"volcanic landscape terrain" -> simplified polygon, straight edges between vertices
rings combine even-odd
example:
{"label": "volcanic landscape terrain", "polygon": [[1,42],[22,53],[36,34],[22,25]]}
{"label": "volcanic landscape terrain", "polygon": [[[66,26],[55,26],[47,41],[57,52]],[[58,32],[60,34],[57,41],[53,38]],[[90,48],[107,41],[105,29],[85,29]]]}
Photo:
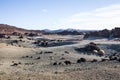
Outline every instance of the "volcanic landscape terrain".
{"label": "volcanic landscape terrain", "polygon": [[[49,34],[42,34],[36,35],[35,31],[30,31],[33,33],[29,33],[29,31],[20,29],[19,32],[12,32],[12,30],[5,34],[5,30],[1,30],[0,41],[0,80],[120,80],[120,43],[119,38],[99,38],[93,37],[85,38],[85,34],[73,35],[69,35]],[[27,32],[26,35],[21,34],[21,31]]]}

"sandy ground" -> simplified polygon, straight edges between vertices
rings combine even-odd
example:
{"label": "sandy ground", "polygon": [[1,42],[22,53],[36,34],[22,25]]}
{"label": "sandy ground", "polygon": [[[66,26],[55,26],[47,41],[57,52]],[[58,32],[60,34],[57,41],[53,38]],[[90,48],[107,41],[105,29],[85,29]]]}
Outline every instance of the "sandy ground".
{"label": "sandy ground", "polygon": [[[19,42],[16,44],[11,45],[11,44],[7,43],[11,40],[14,40],[19,39],[16,37],[15,36],[8,40],[4,39],[1,39],[0,48],[0,79],[3,80],[120,80],[120,62],[115,60],[113,61],[105,61],[103,62],[100,60],[106,56],[101,57],[94,55],[89,55],[85,53],[78,51],[76,51],[76,48],[80,48],[83,47],[91,42],[95,42],[97,44],[105,51],[106,55],[113,54],[111,53],[118,52],[119,50],[119,48],[120,42],[118,41],[103,39],[85,40],[81,40],[81,36],[67,36],[50,35],[46,36],[42,36],[42,38],[52,39],[57,40],[63,40],[63,43],[62,44],[64,43],[64,41],[72,41],[76,43],[69,44],[61,45],[60,46],[56,44],[56,46],[46,47],[37,46],[32,43],[36,40],[29,40],[25,37],[23,40],[23,42]],[[87,61],[88,62],[78,63],[77,64],[77,60],[81,58],[85,58]],[[69,61],[72,63],[68,65],[64,65],[64,61]],[[99,61],[95,62],[90,62],[94,59],[96,59]],[[58,65],[53,65],[55,62],[60,63],[62,63]],[[116,48],[114,49],[113,47],[115,46]],[[50,42],[53,43],[55,42]],[[116,50],[117,47],[117,51]]]}

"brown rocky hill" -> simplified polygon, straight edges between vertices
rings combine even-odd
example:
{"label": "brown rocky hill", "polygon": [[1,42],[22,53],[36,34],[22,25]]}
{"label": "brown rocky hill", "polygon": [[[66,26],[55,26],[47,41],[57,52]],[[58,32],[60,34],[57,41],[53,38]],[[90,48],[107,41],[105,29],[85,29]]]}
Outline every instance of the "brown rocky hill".
{"label": "brown rocky hill", "polygon": [[5,24],[0,24],[0,34],[10,34],[14,33],[14,32],[23,34],[26,33],[39,33],[34,30],[29,30],[20,28],[13,26]]}

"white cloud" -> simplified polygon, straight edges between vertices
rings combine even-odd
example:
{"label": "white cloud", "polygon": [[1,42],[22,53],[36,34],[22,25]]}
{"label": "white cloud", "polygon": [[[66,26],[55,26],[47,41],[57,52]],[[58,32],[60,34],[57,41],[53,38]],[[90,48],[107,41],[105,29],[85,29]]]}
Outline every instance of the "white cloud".
{"label": "white cloud", "polygon": [[105,29],[103,28],[111,29],[115,27],[116,27],[120,26],[120,4],[115,4],[117,5],[112,5],[105,7],[96,9],[92,11],[85,12],[79,13],[73,15],[68,18],[67,18],[63,21],[63,25],[67,27],[75,28],[84,29]]}
{"label": "white cloud", "polygon": [[45,13],[49,11],[46,9],[42,9],[42,13],[43,12]]}

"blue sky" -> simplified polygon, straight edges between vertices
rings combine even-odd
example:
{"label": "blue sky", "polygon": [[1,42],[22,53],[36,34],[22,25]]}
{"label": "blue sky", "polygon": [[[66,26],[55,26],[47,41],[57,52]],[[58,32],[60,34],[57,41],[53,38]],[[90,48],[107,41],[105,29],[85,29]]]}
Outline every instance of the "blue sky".
{"label": "blue sky", "polygon": [[2,23],[12,25],[23,28],[30,29],[53,29],[51,30],[60,29],[74,28],[77,29],[105,29],[103,28],[111,29],[117,26],[120,26],[120,0],[0,0],[0,23]]}

